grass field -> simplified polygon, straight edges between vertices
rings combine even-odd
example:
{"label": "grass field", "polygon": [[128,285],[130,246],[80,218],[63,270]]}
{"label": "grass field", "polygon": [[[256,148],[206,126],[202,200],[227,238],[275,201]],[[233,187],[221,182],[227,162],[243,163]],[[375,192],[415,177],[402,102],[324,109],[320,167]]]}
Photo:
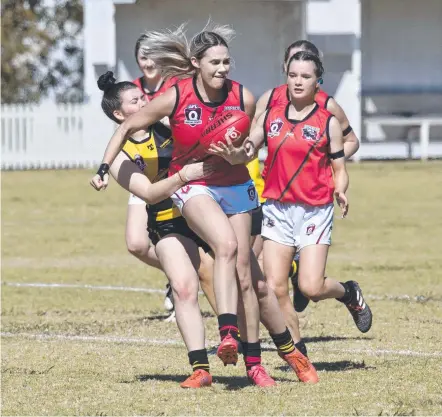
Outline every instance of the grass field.
{"label": "grass field", "polygon": [[[166,281],[162,274],[146,267],[126,253],[124,235],[127,195],[113,183],[105,193],[97,193],[88,185],[89,171],[4,172],[2,179],[2,415],[396,415],[442,415],[442,275],[441,271],[442,219],[442,162],[415,163],[369,163],[349,166],[351,181],[349,218],[335,221],[334,242],[329,259],[328,275],[344,280],[355,279],[360,282],[374,313],[373,329],[366,335],[359,334],[345,307],[332,300],[308,307],[308,326],[304,331],[311,358],[319,372],[320,383],[313,386],[302,385],[277,356],[265,331],[261,335],[268,346],[263,355],[264,363],[279,385],[273,389],[263,390],[248,385],[243,365],[224,368],[214,354],[209,357],[214,378],[213,388],[194,391],[182,390],[178,385],[189,373],[187,354],[175,324],[163,322],[163,295],[158,292],[128,291],[128,288],[163,289]],[[201,305],[206,317],[208,347],[216,346],[217,324],[205,299],[201,297]],[[18,284],[71,284],[77,287],[15,286]],[[126,287],[122,290],[102,288],[106,286]]]}

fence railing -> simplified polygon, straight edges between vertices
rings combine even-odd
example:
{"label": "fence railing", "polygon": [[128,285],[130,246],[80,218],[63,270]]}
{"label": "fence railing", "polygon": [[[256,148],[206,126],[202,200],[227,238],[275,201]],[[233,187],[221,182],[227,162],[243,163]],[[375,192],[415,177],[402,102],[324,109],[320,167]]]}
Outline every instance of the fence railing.
{"label": "fence railing", "polygon": [[[106,145],[111,135],[115,125],[106,118],[102,111],[99,103],[58,105],[50,102],[37,105],[1,105],[1,169],[73,168],[78,167],[88,167],[96,165],[100,162]],[[384,141],[379,143],[362,143],[358,155],[360,159],[407,158],[410,154],[409,143]],[[412,144],[412,157],[425,159],[429,157],[442,157],[442,141],[428,142],[428,128],[423,147],[418,144]],[[260,154],[260,158],[266,158],[264,149]]]}
{"label": "fence railing", "polygon": [[1,145],[2,169],[54,168],[88,166],[98,163],[101,158],[104,147],[113,128],[111,123],[104,116],[99,105],[85,104],[66,104],[56,105],[52,103],[44,103],[40,105],[1,105]]}

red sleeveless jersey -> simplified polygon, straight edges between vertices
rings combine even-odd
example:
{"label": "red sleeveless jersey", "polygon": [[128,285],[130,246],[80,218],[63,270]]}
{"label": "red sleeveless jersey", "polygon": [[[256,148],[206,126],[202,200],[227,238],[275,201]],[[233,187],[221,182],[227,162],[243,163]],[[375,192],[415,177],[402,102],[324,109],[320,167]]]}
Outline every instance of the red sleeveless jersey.
{"label": "red sleeveless jersey", "polygon": [[270,109],[265,117],[264,132],[268,145],[268,155],[266,161],[267,170],[265,186],[263,196],[267,198],[285,202],[301,203],[313,206],[319,206],[333,202],[334,185],[330,161],[328,156],[329,134],[329,124],[332,114],[316,105],[307,117],[300,121],[288,119],[289,105],[277,106]]}
{"label": "red sleeveless jersey", "polygon": [[147,102],[151,101],[154,98],[164,93],[168,89],[176,84],[179,80],[179,78],[175,77],[170,77],[162,82],[158,90],[154,92],[146,92],[143,87],[143,82],[142,84],[143,77],[136,78],[133,82],[144,94]]}
{"label": "red sleeveless jersey", "polygon": [[[286,105],[290,100],[288,88],[287,84],[283,84],[273,89],[270,96],[267,104],[266,109],[279,105]],[[319,90],[315,96],[315,100],[317,104],[318,104],[320,108],[326,109],[328,101],[332,97],[330,96],[322,90]]]}
{"label": "red sleeveless jersey", "polygon": [[[283,84],[273,89],[269,98],[266,108],[267,110],[273,107],[283,105],[281,106],[286,106],[290,101],[289,93],[287,84]],[[319,90],[315,96],[315,101],[321,109],[326,109],[328,101],[333,96],[330,96],[322,90]],[[267,166],[265,163],[262,174],[262,176],[265,180],[267,173]]]}
{"label": "red sleeveless jersey", "polygon": [[195,78],[188,78],[179,81],[175,86],[177,93],[177,99],[173,113],[169,116],[174,144],[174,148],[172,160],[170,165],[169,174],[172,175],[178,171],[187,163],[208,159],[213,160],[216,164],[215,171],[210,177],[191,183],[208,185],[225,186],[242,184],[250,180],[250,175],[245,165],[231,165],[221,157],[208,155],[200,145],[199,140],[208,122],[222,112],[229,110],[244,110],[243,95],[243,89],[242,85],[231,80],[226,80],[224,88],[225,96],[222,102],[208,103],[203,101],[197,89]]}

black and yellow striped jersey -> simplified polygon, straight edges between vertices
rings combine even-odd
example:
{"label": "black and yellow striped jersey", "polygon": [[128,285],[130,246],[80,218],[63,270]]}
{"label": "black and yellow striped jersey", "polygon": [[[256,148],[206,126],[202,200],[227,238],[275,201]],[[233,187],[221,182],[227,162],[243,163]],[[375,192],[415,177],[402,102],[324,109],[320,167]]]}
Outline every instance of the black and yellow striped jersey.
{"label": "black and yellow striped jersey", "polygon": [[[126,142],[122,150],[129,158],[133,162],[140,168],[149,179],[153,183],[167,177],[169,166],[172,156],[173,141],[170,130],[161,123],[157,123],[150,127],[148,136],[143,140],[139,141],[129,138]],[[156,204],[148,205],[147,209],[149,216],[155,216],[157,221],[169,220],[181,216],[179,211],[170,198]]]}
{"label": "black and yellow striped jersey", "polygon": [[259,159],[255,158],[247,164],[247,167],[249,171],[250,176],[254,183],[259,197],[259,200],[262,204],[266,200],[262,195],[264,188],[264,180],[261,174]]}

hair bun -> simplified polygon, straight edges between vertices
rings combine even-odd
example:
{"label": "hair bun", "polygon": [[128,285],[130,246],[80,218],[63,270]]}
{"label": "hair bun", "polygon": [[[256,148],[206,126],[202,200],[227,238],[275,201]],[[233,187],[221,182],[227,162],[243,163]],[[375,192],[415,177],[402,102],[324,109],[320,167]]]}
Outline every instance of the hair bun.
{"label": "hair bun", "polygon": [[115,84],[116,80],[112,71],[107,71],[106,73],[101,75],[98,80],[97,82],[98,88],[102,91],[106,92],[108,90]]}

